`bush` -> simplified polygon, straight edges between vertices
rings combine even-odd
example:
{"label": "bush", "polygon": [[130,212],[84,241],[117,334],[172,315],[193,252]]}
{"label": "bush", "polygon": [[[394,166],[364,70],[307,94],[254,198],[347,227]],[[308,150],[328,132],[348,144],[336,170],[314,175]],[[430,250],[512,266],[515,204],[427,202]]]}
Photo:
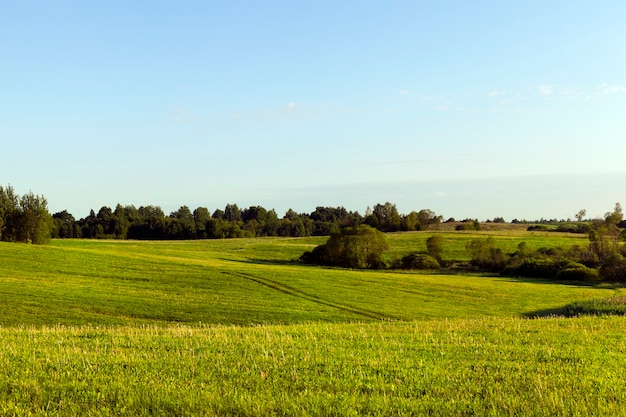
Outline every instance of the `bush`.
{"label": "bush", "polygon": [[503,270],[503,275],[516,276],[521,276],[535,278],[541,278],[554,279],[562,267],[561,263],[551,259],[537,258],[530,258],[522,260],[518,265],[509,265]]}
{"label": "bush", "polygon": [[419,253],[412,253],[403,257],[400,262],[400,267],[403,269],[414,269],[418,270],[431,269],[440,269],[440,265],[438,261],[433,257],[427,254]]}
{"label": "bush", "polygon": [[311,252],[307,252],[302,255],[300,260],[307,263],[331,266],[338,266],[350,268],[362,268],[379,269],[385,266],[382,256],[383,252],[389,248],[384,233],[383,233],[367,225],[361,225],[354,228],[348,228],[342,229],[340,233],[333,234],[326,243],[317,247]]}
{"label": "bush", "polygon": [[620,254],[614,254],[607,259],[603,264],[600,269],[600,275],[603,280],[615,282],[626,282],[626,261],[624,257]]}
{"label": "bush", "polygon": [[480,268],[489,269],[493,271],[502,271],[506,266],[509,261],[509,256],[503,253],[501,249],[495,247],[495,240],[491,237],[483,240],[479,239],[471,241],[465,246],[471,257],[471,264]]}
{"label": "bush", "polygon": [[436,259],[439,264],[442,260],[443,246],[443,238],[439,235],[434,235],[426,240],[427,251],[430,256]]}
{"label": "bush", "polygon": [[571,262],[558,272],[556,276],[556,280],[571,281],[591,281],[591,282],[599,280],[599,274],[598,270],[593,268],[589,268],[584,265],[575,262]]}

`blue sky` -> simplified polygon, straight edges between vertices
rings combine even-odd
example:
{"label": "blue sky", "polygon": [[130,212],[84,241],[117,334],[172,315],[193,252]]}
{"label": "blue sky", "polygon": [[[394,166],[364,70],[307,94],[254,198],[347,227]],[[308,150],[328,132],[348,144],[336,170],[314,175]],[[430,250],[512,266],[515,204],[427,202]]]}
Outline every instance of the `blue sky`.
{"label": "blue sky", "polygon": [[618,202],[626,203],[626,5],[621,1],[527,1],[523,2],[459,1],[314,1],[8,1],[0,6],[0,184],[47,196],[51,212],[66,209],[79,218],[108,204],[160,205],[167,213],[181,206],[222,208],[228,203],[275,208],[281,216],[288,208],[311,213],[317,205],[341,206],[364,213],[366,207],[391,200],[403,214],[428,207],[444,217],[568,218],[584,207],[590,216],[601,216]]}

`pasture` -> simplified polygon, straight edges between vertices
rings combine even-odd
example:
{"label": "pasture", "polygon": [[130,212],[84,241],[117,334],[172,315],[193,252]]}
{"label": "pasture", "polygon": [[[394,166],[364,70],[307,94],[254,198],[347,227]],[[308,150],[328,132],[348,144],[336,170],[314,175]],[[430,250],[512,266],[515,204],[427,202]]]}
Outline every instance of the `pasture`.
{"label": "pasture", "polygon": [[[626,323],[622,317],[552,318],[571,303],[624,295],[621,287],[564,285],[552,282],[494,276],[396,271],[361,271],[305,266],[294,261],[304,252],[323,242],[325,238],[267,238],[211,241],[161,242],[54,240],[48,247],[0,243],[0,341],[3,347],[0,357],[0,415],[9,415],[447,415],[621,415],[626,411],[626,390],[621,379],[626,346],[622,336]],[[513,231],[491,232],[500,247],[510,252],[523,240],[532,248],[585,244],[584,236]],[[390,257],[424,249],[429,233],[390,234]],[[444,259],[465,259],[465,243],[488,232],[444,232]]]}

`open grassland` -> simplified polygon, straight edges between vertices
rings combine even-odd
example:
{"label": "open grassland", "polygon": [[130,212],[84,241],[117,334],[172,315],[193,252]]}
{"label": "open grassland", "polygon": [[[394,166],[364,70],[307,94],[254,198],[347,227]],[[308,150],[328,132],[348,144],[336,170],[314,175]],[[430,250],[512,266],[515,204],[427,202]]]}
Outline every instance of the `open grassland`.
{"label": "open grassland", "polygon": [[[318,321],[336,322],[379,320],[383,319],[408,321],[417,319],[492,316],[506,317],[539,314],[557,310],[574,301],[615,296],[617,291],[608,287],[567,286],[543,281],[520,280],[498,277],[386,271],[361,271],[304,266],[294,262],[303,252],[323,242],[323,238],[304,239],[240,239],[214,241],[170,242],[138,242],[59,240],[48,246],[0,244],[0,293],[3,301],[0,307],[0,325],[152,324],[175,323],[234,324],[292,323]],[[429,234],[409,233],[389,236],[393,251],[399,255],[422,249]],[[469,239],[483,234],[446,234],[444,258],[455,259]],[[524,239],[534,246],[547,246],[578,241],[578,237],[525,234]],[[505,249],[514,250],[521,236],[504,233],[496,241]]]}
{"label": "open grassland", "polygon": [[405,323],[309,324],[244,327],[157,326],[20,328],[0,329],[0,377],[0,415],[224,415],[241,416],[415,415],[570,416],[618,416],[626,414],[626,394],[622,367],[626,360],[625,321],[621,318],[540,319],[486,318],[478,319],[432,320]]}
{"label": "open grassland", "polygon": [[[622,379],[626,357],[626,321],[623,317],[527,318],[561,312],[565,306],[590,300],[623,298],[625,293],[620,287],[591,287],[481,275],[395,271],[357,271],[306,266],[294,261],[304,252],[324,242],[325,238],[158,242],[58,240],[46,247],[0,243],[0,415],[317,415],[626,415],[626,387]],[[584,236],[505,231],[489,233],[503,250],[511,253],[522,240],[532,248],[585,244]],[[487,237],[484,232],[444,232],[444,259],[467,259],[464,246],[470,239]],[[391,257],[423,250],[430,233],[390,234]]]}

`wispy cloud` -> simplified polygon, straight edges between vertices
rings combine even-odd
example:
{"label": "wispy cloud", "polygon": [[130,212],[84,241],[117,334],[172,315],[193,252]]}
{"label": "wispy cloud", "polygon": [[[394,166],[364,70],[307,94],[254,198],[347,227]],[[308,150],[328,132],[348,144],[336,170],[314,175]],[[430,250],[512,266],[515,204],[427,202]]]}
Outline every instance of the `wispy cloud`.
{"label": "wispy cloud", "polygon": [[231,119],[238,121],[259,122],[276,122],[288,120],[311,118],[327,115],[348,113],[353,111],[348,107],[339,103],[330,102],[313,105],[302,104],[299,102],[291,101],[280,106],[236,111],[231,113]]}
{"label": "wispy cloud", "polygon": [[400,90],[399,94],[402,95],[408,95],[412,92],[411,91],[410,89],[404,89]]}
{"label": "wispy cloud", "polygon": [[539,94],[543,96],[551,96],[555,94],[555,86],[550,84],[543,84],[538,87]]}
{"label": "wispy cloud", "polygon": [[605,83],[603,83],[599,85],[598,84],[597,89],[599,94],[602,95],[626,94],[626,87],[624,86],[616,85],[612,85]]}
{"label": "wispy cloud", "polygon": [[491,97],[501,97],[506,95],[508,91],[504,90],[496,90],[488,93],[488,96]]}

